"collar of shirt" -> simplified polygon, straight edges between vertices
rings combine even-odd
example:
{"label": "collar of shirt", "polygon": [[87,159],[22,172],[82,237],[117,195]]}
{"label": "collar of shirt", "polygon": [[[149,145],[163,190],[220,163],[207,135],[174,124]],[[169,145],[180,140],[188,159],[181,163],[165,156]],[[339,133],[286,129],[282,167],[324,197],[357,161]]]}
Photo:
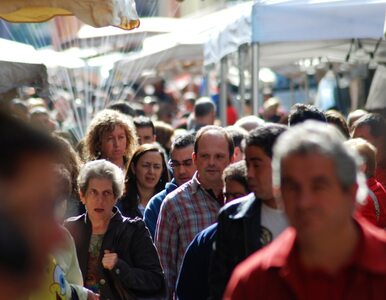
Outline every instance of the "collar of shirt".
{"label": "collar of shirt", "polygon": [[219,206],[223,206],[224,204],[224,197],[222,193],[221,193],[218,195],[217,196],[215,195],[213,190],[211,189],[206,189],[207,193],[221,205]]}
{"label": "collar of shirt", "polygon": [[211,197],[212,198],[222,206],[224,205],[224,200],[223,195],[221,192],[220,194],[216,196],[213,191],[212,189],[205,189],[201,184],[198,179],[198,172],[196,171],[191,180],[192,182],[191,184],[192,194],[198,193],[196,192],[200,189],[201,189],[206,193],[210,195]]}

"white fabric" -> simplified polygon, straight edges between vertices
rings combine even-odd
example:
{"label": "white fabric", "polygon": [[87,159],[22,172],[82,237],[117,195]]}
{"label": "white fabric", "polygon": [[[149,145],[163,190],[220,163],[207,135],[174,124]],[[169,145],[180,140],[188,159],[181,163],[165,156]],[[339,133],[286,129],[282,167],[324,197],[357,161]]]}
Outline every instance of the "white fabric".
{"label": "white fabric", "polygon": [[378,65],[376,72],[374,75],[366,104],[366,109],[368,110],[385,109],[386,107],[386,67],[382,65]]}
{"label": "white fabric", "polygon": [[0,8],[0,17],[13,22],[40,22],[45,21],[57,15],[74,15],[87,24],[97,27],[112,25],[127,29],[138,27],[139,21],[134,0],[90,0],[86,1],[72,0],[64,0],[60,1],[56,0],[2,0]]}
{"label": "white fabric", "polygon": [[0,93],[6,92],[14,88],[24,86],[31,86],[39,88],[45,92],[43,93],[47,93],[48,86],[47,71],[45,66],[41,64],[31,64],[10,62],[4,61],[0,61]]}
{"label": "white fabric", "polygon": [[25,85],[40,88],[40,94],[47,94],[48,90],[48,86],[47,71],[36,51],[32,46],[4,39],[0,39],[0,47],[2,50],[0,53],[0,93],[6,92],[14,88]]}
{"label": "white fabric", "polygon": [[[275,47],[280,49],[282,53],[277,63],[275,58],[266,61],[263,52],[260,56],[261,67],[277,66],[284,61],[291,62],[291,57],[285,57],[285,50],[290,46],[295,59],[316,56],[330,56],[328,49],[330,42],[343,45],[347,54],[349,47],[349,38],[379,38],[383,36],[383,32],[386,7],[386,0],[270,0],[266,1],[262,0],[255,3],[249,15],[244,12],[234,23],[219,30],[204,47],[205,65],[218,62],[223,57],[231,52],[235,52],[239,46],[245,43],[258,42],[262,45],[260,50],[272,55],[271,50]],[[250,30],[246,28],[234,30],[234,24],[241,24],[240,26],[251,26]],[[312,43],[316,43],[315,47],[311,47]],[[334,56],[334,48],[331,55]]]}
{"label": "white fabric", "polygon": [[[210,40],[211,35],[220,29],[234,23],[235,20],[241,13],[250,12],[253,2],[240,3],[218,11],[196,17],[188,17],[181,19],[181,21],[172,33],[164,34],[146,38],[143,44],[143,49],[139,52],[129,56],[117,64],[118,76],[127,80],[139,78],[138,71],[150,69],[156,69],[157,66],[168,66],[177,61],[195,61],[201,62],[204,58],[204,44]],[[246,27],[240,25],[240,28],[236,27],[236,31],[242,30]]]}
{"label": "white fabric", "polygon": [[374,0],[291,0],[279,1],[269,0],[258,2],[253,6],[252,17],[252,42],[268,43],[273,42],[296,41],[328,40],[339,39],[362,38],[381,38],[386,8],[386,1]]}
{"label": "white fabric", "polygon": [[261,224],[263,228],[263,235],[261,238],[263,244],[270,242],[278,236],[282,231],[288,227],[288,221],[283,211],[282,210],[274,209],[269,207],[263,203],[261,209]]}

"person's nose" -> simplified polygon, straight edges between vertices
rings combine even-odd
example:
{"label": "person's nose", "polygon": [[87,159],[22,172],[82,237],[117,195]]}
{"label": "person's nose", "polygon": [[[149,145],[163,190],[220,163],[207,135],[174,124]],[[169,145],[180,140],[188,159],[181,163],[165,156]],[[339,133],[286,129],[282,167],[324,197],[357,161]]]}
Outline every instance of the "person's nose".
{"label": "person's nose", "polygon": [[300,208],[307,208],[311,206],[309,205],[312,205],[313,194],[312,193],[309,189],[301,189],[298,194],[297,199],[298,197],[297,203]]}
{"label": "person's nose", "polygon": [[248,169],[247,167],[247,179],[250,180],[255,178],[255,173],[253,168],[249,167]]}
{"label": "person's nose", "polygon": [[116,148],[118,147],[118,140],[119,139],[115,138],[113,140],[113,147]]}
{"label": "person's nose", "polygon": [[177,171],[181,174],[185,174],[186,172],[186,166],[182,164],[179,166],[179,171]]}
{"label": "person's nose", "polygon": [[155,173],[154,172],[154,166],[150,165],[148,169],[148,173],[151,174]]}

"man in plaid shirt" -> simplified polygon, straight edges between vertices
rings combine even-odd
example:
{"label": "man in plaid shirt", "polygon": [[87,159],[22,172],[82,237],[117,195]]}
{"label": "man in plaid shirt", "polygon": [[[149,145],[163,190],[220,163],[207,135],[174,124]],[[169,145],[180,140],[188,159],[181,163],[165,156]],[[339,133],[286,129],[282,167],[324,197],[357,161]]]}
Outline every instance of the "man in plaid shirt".
{"label": "man in plaid shirt", "polygon": [[198,232],[209,226],[217,221],[218,212],[224,202],[222,194],[223,184],[221,176],[224,168],[232,162],[233,158],[234,145],[232,140],[228,133],[223,128],[216,126],[205,126],[197,132],[194,148],[194,152],[192,157],[197,170],[192,179],[169,194],[167,196],[162,204],[160,214],[157,223],[155,243],[159,252],[160,258],[167,280],[169,292],[169,299],[172,299],[176,281],[178,274],[186,248]]}

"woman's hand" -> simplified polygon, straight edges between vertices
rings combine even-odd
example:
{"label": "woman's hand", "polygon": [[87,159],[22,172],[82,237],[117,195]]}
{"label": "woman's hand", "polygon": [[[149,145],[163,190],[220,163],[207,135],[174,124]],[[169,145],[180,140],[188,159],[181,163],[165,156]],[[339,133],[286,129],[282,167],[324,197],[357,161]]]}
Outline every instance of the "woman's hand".
{"label": "woman's hand", "polygon": [[105,253],[102,259],[102,264],[105,269],[111,270],[114,268],[118,261],[118,257],[117,253],[112,253],[108,250],[104,250],[104,254]]}

